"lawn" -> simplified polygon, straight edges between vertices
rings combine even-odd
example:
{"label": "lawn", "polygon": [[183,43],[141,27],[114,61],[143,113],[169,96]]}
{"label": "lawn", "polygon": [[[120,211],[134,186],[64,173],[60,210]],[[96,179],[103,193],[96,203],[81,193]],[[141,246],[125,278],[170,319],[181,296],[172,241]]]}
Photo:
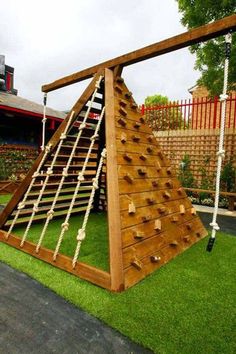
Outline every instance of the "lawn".
{"label": "lawn", "polygon": [[[10,247],[0,243],[0,260],[28,274],[72,303],[84,309],[138,343],[160,354],[188,353],[235,353],[235,295],[236,291],[235,276],[236,269],[235,262],[235,246],[236,238],[219,232],[213,252],[208,254],[205,250],[207,239],[201,241],[135,286],[125,292],[117,294],[109,292],[71,275]],[[85,246],[81,250],[81,260],[90,260],[105,269],[107,265],[107,250],[99,234],[104,226],[103,216],[101,215],[92,221],[98,229],[91,228]],[[33,231],[30,237],[35,238]],[[68,251],[64,245],[64,253]],[[95,257],[91,256],[91,252],[95,253]]]}
{"label": "lawn", "polygon": [[12,194],[3,194],[5,195],[0,195],[0,204],[4,204],[8,203],[9,199],[10,200],[12,196]]}

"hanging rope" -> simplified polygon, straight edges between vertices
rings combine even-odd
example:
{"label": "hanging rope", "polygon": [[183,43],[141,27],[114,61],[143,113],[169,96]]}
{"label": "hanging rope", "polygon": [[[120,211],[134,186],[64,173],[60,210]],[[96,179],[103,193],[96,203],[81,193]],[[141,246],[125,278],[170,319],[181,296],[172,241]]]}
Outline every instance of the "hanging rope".
{"label": "hanging rope", "polygon": [[98,90],[100,88],[100,84],[103,77],[101,75],[95,85],[96,88],[93,94],[89,104],[84,118],[79,128],[79,132],[77,136],[65,168],[63,168],[62,178],[61,179],[57,190],[55,195],[50,209],[47,214],[47,217],[37,245],[36,248],[36,252],[38,253],[40,247],[50,221],[53,219],[54,212],[54,208],[57,202],[60,193],[64,183],[65,178],[68,176],[68,170],[70,166],[80,139],[84,128],[86,127],[86,123],[90,113],[93,104]]}
{"label": "hanging rope", "polygon": [[229,61],[231,49],[232,37],[231,33],[228,33],[225,37],[225,43],[226,47],[225,52],[224,77],[223,91],[220,97],[222,103],[221,120],[220,132],[219,141],[219,149],[217,153],[218,159],[217,165],[216,184],[215,199],[213,215],[212,222],[209,224],[212,228],[212,232],[208,242],[206,250],[210,253],[215,243],[216,232],[220,229],[217,222],[218,207],[219,203],[220,187],[220,181],[221,173],[222,161],[225,155],[224,144],[224,135],[226,115],[226,101],[228,97],[227,93],[228,79],[228,73]]}
{"label": "hanging rope", "polygon": [[47,97],[47,93],[44,93],[43,102],[44,103],[43,107],[43,111],[42,128],[42,141],[41,150],[44,151],[45,145],[45,140],[46,124],[47,119],[46,117],[46,113]]}
{"label": "hanging rope", "polygon": [[82,228],[78,230],[77,239],[77,245],[76,249],[72,263],[73,268],[75,268],[79,253],[82,241],[85,239],[86,235],[86,228],[91,209],[93,204],[95,192],[98,188],[98,184],[99,178],[101,173],[104,160],[106,157],[106,149],[104,148],[101,154],[101,159],[100,157],[99,165],[97,171],[96,176],[93,180],[92,190],[91,193],[89,201],[84,218],[82,226]]}
{"label": "hanging rope", "polygon": [[85,159],[82,170],[79,172],[78,177],[78,181],[69,207],[65,220],[62,224],[61,227],[62,227],[55,250],[53,257],[54,262],[55,261],[61,245],[63,239],[64,233],[68,230],[69,226],[69,221],[74,205],[80,186],[82,181],[84,181],[84,174],[86,170],[87,166],[95,141],[98,136],[98,134],[105,111],[105,107],[103,107],[103,109],[99,118],[94,135],[90,138],[91,141],[90,146]]}
{"label": "hanging rope", "polygon": [[39,209],[38,207],[41,200],[49,179],[52,174],[53,176],[53,168],[56,161],[62,145],[67,135],[67,132],[70,126],[73,117],[75,112],[73,111],[72,111],[69,118],[64,131],[61,135],[60,137],[60,141],[57,147],[57,149],[54,156],[52,161],[46,172],[46,177],[44,181],[38,197],[35,203],[34,203],[32,212],[30,218],[23,236],[21,241],[20,246],[23,247],[25,241],[30,228],[35,215],[38,211]]}

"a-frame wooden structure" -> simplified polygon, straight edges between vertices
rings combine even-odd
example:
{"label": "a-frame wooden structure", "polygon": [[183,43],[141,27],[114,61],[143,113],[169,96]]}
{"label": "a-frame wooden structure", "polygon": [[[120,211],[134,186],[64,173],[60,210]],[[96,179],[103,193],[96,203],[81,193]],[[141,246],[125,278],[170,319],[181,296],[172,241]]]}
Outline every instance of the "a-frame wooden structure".
{"label": "a-frame wooden structure", "polygon": [[[47,92],[90,77],[93,79],[38,158],[31,170],[0,216],[0,240],[10,245],[93,283],[113,291],[121,291],[133,285],[202,238],[207,234],[195,211],[171,168],[170,164],[139,111],[136,103],[121,77],[122,68],[133,63],[224,34],[230,29],[236,30],[236,14],[229,17],[101,64],[44,86],[42,91]],[[85,211],[87,213],[89,202],[94,210],[107,209],[108,219],[110,271],[106,272],[78,261],[78,254],[83,235],[77,236],[77,255],[72,259],[60,254],[60,244],[63,240],[63,236],[69,227],[68,210],[70,215]],[[41,242],[45,234],[43,230],[36,245],[28,241],[27,234],[33,220],[44,221],[44,228],[56,216],[65,217],[56,250],[52,251],[43,247]],[[22,239],[14,234],[14,226],[26,223],[26,230]],[[97,119],[90,119],[89,112],[97,113]]]}

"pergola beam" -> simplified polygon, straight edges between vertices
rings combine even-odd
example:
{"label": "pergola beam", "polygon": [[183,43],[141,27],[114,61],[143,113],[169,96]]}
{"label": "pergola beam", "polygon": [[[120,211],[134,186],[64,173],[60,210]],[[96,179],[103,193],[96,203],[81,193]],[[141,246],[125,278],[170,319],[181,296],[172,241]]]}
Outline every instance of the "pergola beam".
{"label": "pergola beam", "polygon": [[100,68],[113,68],[118,65],[122,66],[122,67],[130,65],[164,54],[201,42],[226,34],[229,30],[236,31],[236,16],[235,14],[206,25],[193,29],[189,31],[162,41],[153,44],[134,51],[96,65],[57,80],[51,83],[42,86],[42,92],[49,92],[66,86],[92,77]]}

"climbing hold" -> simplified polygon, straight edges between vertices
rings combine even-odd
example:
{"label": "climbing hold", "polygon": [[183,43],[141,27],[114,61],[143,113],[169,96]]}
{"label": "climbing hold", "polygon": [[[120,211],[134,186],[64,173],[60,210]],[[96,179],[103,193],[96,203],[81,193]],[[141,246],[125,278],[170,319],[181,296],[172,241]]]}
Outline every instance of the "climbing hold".
{"label": "climbing hold", "polygon": [[172,174],[172,170],[171,167],[168,167],[167,170],[166,170],[168,175],[171,175]]}
{"label": "climbing hold", "polygon": [[115,84],[115,89],[118,93],[122,93],[122,88],[117,84],[116,86]]}
{"label": "climbing hold", "polygon": [[175,223],[179,221],[177,220],[179,220],[177,216],[172,216],[171,221],[171,222]]}
{"label": "climbing hold", "polygon": [[156,161],[155,163],[155,167],[158,173],[161,169],[161,166],[159,162],[160,161]]}
{"label": "climbing hold", "polygon": [[159,206],[157,209],[160,214],[161,214],[165,213],[166,209],[167,208],[163,206]]}
{"label": "climbing hold", "polygon": [[141,125],[140,123],[136,121],[133,125],[134,128],[139,129]]}
{"label": "climbing hold", "polygon": [[134,179],[133,178],[128,172],[124,177],[124,178],[128,183],[132,184]]}
{"label": "climbing hold", "polygon": [[175,241],[171,241],[169,245],[174,248],[178,246],[178,242],[174,240]]}
{"label": "climbing hold", "polygon": [[153,135],[149,135],[147,139],[150,143],[152,143],[154,138],[154,136]]}
{"label": "climbing hold", "polygon": [[139,142],[140,141],[140,137],[136,135],[134,135],[133,134],[132,139],[134,142]]}
{"label": "climbing hold", "polygon": [[116,82],[119,83],[123,83],[124,81],[124,79],[122,77],[118,76],[116,78]]}
{"label": "climbing hold", "polygon": [[166,191],[165,190],[162,194],[164,198],[169,199],[171,196],[172,195],[168,192]]}
{"label": "climbing hold", "polygon": [[183,189],[180,187],[177,191],[178,194],[181,195],[183,194]]}
{"label": "climbing hold", "polygon": [[154,229],[157,231],[161,231],[161,221],[162,220],[158,219],[156,221],[155,219]]}
{"label": "climbing hold", "polygon": [[180,209],[180,214],[183,215],[185,214],[185,207],[182,203],[179,207]]}
{"label": "climbing hold", "polygon": [[158,181],[154,180],[153,182],[152,180],[152,186],[154,187],[158,187]]}
{"label": "climbing hold", "polygon": [[128,211],[129,214],[134,214],[136,212],[136,208],[134,203],[133,200],[130,204],[129,202]]}
{"label": "climbing hold", "polygon": [[140,261],[136,258],[131,261],[131,265],[135,267],[136,269],[141,270],[142,269],[142,265],[141,261]]}
{"label": "climbing hold", "polygon": [[141,123],[145,123],[145,119],[142,115],[139,119]]}
{"label": "climbing hold", "polygon": [[192,224],[191,223],[187,223],[189,224],[186,224],[186,228],[189,230],[193,229],[192,228]]}
{"label": "climbing hold", "polygon": [[196,209],[194,207],[192,208],[191,209],[191,215],[194,215],[195,217],[196,213]]}
{"label": "climbing hold", "polygon": [[151,220],[151,215],[144,215],[146,216],[142,216],[142,220],[143,222],[147,222]]}
{"label": "climbing hold", "polygon": [[128,103],[124,100],[122,98],[119,102],[120,106],[125,107],[127,104]]}
{"label": "climbing hold", "polygon": [[125,127],[127,123],[126,120],[121,117],[119,117],[118,122],[119,124]]}
{"label": "climbing hold", "polygon": [[174,187],[173,186],[173,184],[172,180],[169,180],[165,182],[165,185],[170,188]]}
{"label": "climbing hold", "polygon": [[185,235],[183,238],[184,242],[189,243],[191,238],[190,235]]}
{"label": "climbing hold", "polygon": [[148,173],[147,172],[145,168],[139,168],[138,170],[138,174],[142,176],[144,176]]}
{"label": "climbing hold", "polygon": [[162,152],[160,150],[158,153],[159,158],[162,160],[164,159],[164,156]]}
{"label": "climbing hold", "polygon": [[154,256],[150,256],[150,259],[152,263],[157,263],[161,261],[161,257],[160,256],[156,256],[152,255]]}
{"label": "climbing hold", "polygon": [[130,106],[131,108],[136,110],[138,107],[138,105],[134,102],[132,102]]}
{"label": "climbing hold", "polygon": [[144,161],[147,160],[147,156],[144,154],[142,154],[142,156],[141,154],[139,158]]}
{"label": "climbing hold", "polygon": [[132,157],[128,154],[126,152],[123,156],[123,157],[126,161],[131,162],[132,161]]}
{"label": "climbing hold", "polygon": [[125,143],[127,140],[127,135],[124,133],[121,134],[121,139],[120,139],[122,143]]}
{"label": "climbing hold", "polygon": [[132,96],[132,92],[129,91],[125,93],[125,97],[128,99],[130,99]]}
{"label": "climbing hold", "polygon": [[155,199],[151,197],[147,197],[146,200],[148,204],[154,204],[155,203]]}
{"label": "climbing hold", "polygon": [[119,108],[119,113],[124,116],[127,116],[127,111],[122,107]]}
{"label": "climbing hold", "polygon": [[147,152],[150,153],[154,152],[153,151],[153,147],[152,146],[148,146],[147,148]]}
{"label": "climbing hold", "polygon": [[134,238],[139,240],[143,239],[145,235],[144,234],[144,233],[139,231],[135,231],[134,234]]}

